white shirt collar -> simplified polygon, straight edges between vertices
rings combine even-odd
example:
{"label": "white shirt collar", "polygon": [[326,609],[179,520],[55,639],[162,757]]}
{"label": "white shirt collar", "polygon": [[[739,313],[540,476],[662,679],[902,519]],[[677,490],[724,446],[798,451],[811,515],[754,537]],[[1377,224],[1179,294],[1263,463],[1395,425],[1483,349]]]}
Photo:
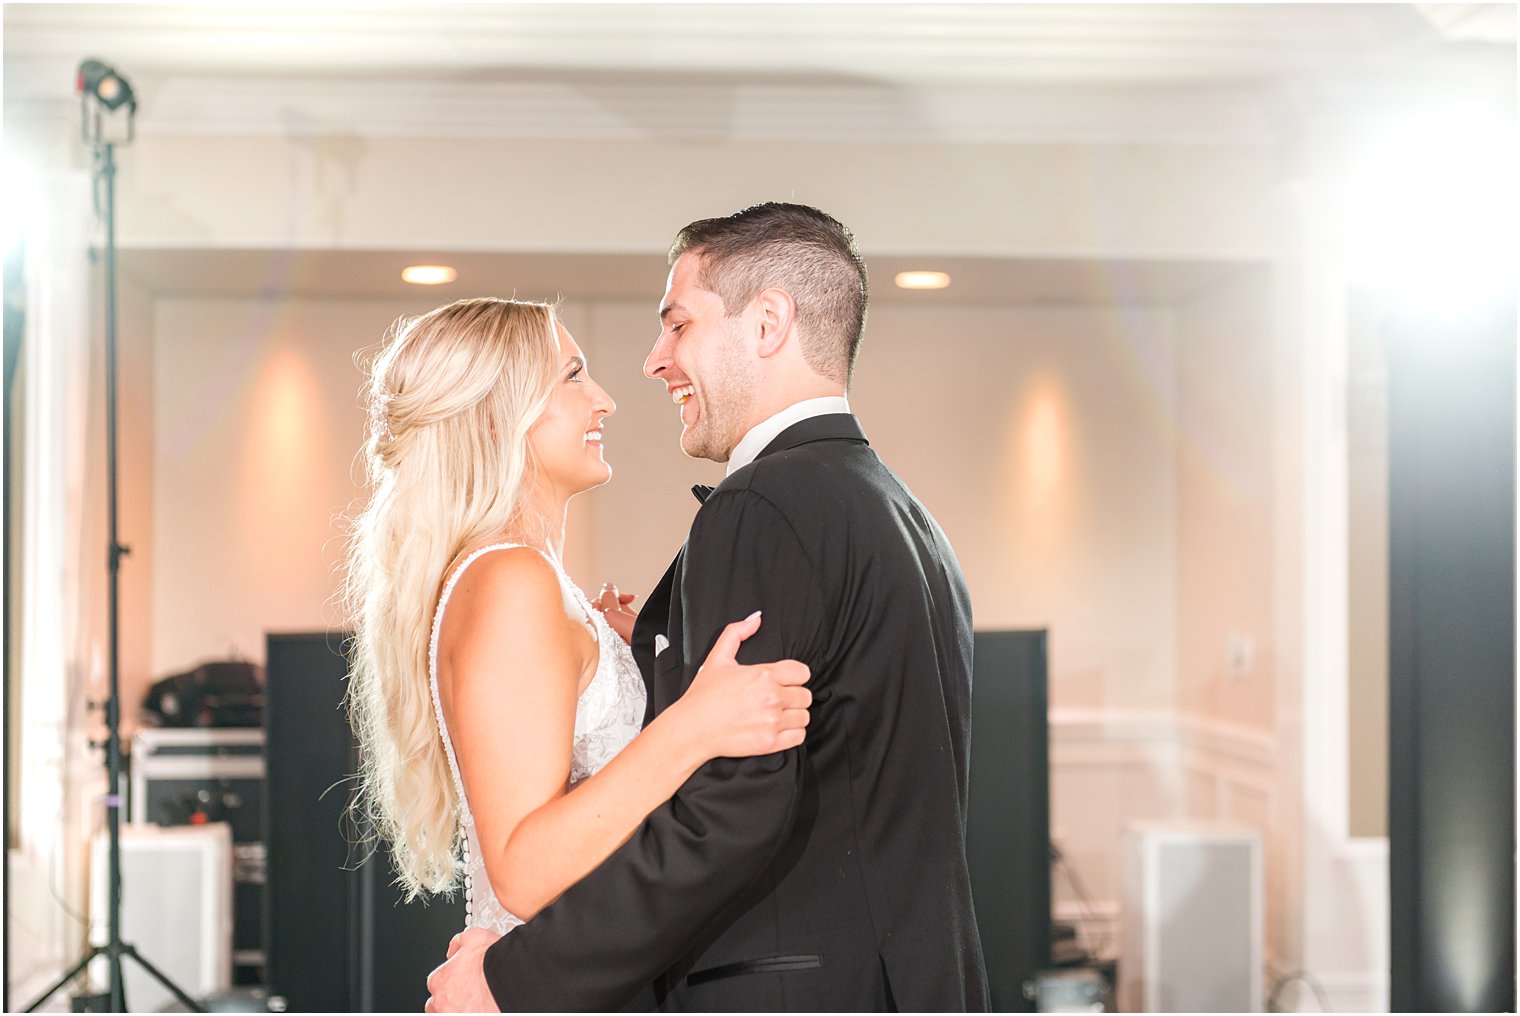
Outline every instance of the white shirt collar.
{"label": "white shirt collar", "polygon": [[850,412],[848,401],[844,396],[831,396],[804,400],[791,405],[750,429],[734,448],[727,464],[726,476],[751,463],[777,435],[795,423],[817,416]]}

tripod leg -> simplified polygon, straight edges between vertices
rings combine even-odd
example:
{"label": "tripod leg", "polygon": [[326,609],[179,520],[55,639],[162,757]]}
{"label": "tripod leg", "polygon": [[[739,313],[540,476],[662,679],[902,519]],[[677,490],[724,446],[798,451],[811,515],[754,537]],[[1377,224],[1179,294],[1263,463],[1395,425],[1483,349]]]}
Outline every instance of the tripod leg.
{"label": "tripod leg", "polygon": [[105,947],[99,946],[93,946],[78,963],[65,973],[23,1011],[29,1013],[34,1012],[50,999],[55,993],[84,971],[91,961],[106,951]]}
{"label": "tripod leg", "polygon": [[193,1000],[164,974],[138,953],[134,946],[124,943],[121,948],[121,952],[133,960],[164,987],[171,992],[188,1011],[195,1012],[207,1012],[205,1008]]}

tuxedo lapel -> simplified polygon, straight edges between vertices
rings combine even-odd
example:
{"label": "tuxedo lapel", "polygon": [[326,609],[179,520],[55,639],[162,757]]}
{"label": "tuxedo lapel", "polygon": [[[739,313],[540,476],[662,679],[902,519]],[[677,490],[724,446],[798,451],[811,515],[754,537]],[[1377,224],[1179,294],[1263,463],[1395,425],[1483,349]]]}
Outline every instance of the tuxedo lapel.
{"label": "tuxedo lapel", "polygon": [[647,705],[644,721],[645,725],[657,714],[662,697],[654,687],[653,680],[656,673],[657,638],[669,640],[669,645],[662,648],[664,652],[681,652],[679,631],[672,636],[671,625],[679,594],[679,577],[683,563],[686,549],[684,543],[662,577],[647,597],[632,634],[631,649],[645,686]]}
{"label": "tuxedo lapel", "polygon": [[631,649],[647,689],[650,684],[654,670],[657,636],[667,638],[671,609],[671,597],[675,589],[677,573],[684,558],[685,548],[684,543],[660,580],[646,598],[644,606],[640,611],[632,634]]}

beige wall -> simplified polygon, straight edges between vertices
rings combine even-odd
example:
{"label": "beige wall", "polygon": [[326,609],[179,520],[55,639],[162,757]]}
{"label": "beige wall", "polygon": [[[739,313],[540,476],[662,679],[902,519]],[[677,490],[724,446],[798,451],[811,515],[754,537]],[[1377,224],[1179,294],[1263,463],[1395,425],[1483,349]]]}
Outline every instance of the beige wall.
{"label": "beige wall", "polygon": [[144,135],[122,154],[121,238],[126,246],[387,248],[469,250],[661,251],[669,243],[672,224],[729,211],[758,200],[785,199],[818,205],[850,224],[865,249],[878,255],[906,253],[1253,257],[1269,253],[1274,231],[1266,198],[1280,170],[1259,148],[1220,145],[922,144],[645,140],[167,135]]}
{"label": "beige wall", "polygon": [[1283,897],[1284,864],[1276,838],[1282,835],[1275,747],[1278,728],[1278,622],[1274,606],[1274,564],[1277,554],[1275,414],[1282,411],[1276,396],[1273,369],[1273,292],[1268,271],[1245,271],[1179,305],[1177,316],[1178,380],[1178,486],[1177,715],[1229,746],[1215,760],[1195,751],[1184,763],[1184,810],[1190,817],[1243,822],[1259,830],[1266,845],[1266,903],[1269,934],[1299,910],[1295,901]]}
{"label": "beige wall", "polygon": [[1270,279],[1264,273],[1242,272],[1233,279],[1182,304],[1177,315],[1179,426],[1176,435],[1178,463],[1177,709],[1185,715],[1267,731],[1275,729],[1273,577],[1273,405]]}
{"label": "beige wall", "polygon": [[567,568],[591,595],[607,580],[616,583],[622,591],[645,595],[659,579],[684,539],[698,505],[689,488],[696,483],[716,485],[725,474],[722,465],[686,458],[680,451],[677,411],[664,386],[644,378],[641,367],[658,331],[656,310],[659,292],[644,302],[605,301],[571,302],[564,307],[566,323],[588,355],[591,372],[617,402],[617,410],[605,429],[606,455],[615,470],[611,484],[580,496],[572,504],[567,543]]}
{"label": "beige wall", "polygon": [[1354,837],[1388,835],[1389,582],[1389,456],[1387,366],[1377,334],[1366,320],[1355,320],[1348,332],[1347,441],[1348,516],[1348,764],[1348,833]]}
{"label": "beige wall", "polygon": [[1104,309],[975,307],[946,310],[881,308],[874,317],[857,376],[855,404],[878,450],[936,514],[956,547],[972,590],[976,624],[983,629],[1049,627],[1050,633],[1052,707],[1166,708],[1172,696],[1174,569],[1173,347],[1169,314],[1121,307]]}
{"label": "beige wall", "polygon": [[121,677],[124,704],[123,717],[127,730],[136,725],[136,706],[155,676],[153,654],[155,601],[153,579],[156,554],[154,465],[157,457],[153,429],[156,395],[154,371],[154,299],[140,288],[124,281],[119,286],[118,357],[119,441],[119,538],[132,552],[122,560],[120,573]]}
{"label": "beige wall", "polygon": [[161,675],[234,654],[262,661],[265,631],[318,629],[339,623],[333,578],[342,553],[342,533],[335,520],[359,495],[355,457],[362,434],[354,351],[378,342],[386,327],[400,314],[426,309],[422,304],[160,299],[157,306],[154,363],[154,673]]}
{"label": "beige wall", "polygon": [[[261,661],[267,631],[319,630],[344,624],[337,588],[344,547],[344,516],[362,505],[360,378],[355,353],[378,343],[395,318],[427,310],[434,303],[424,295],[413,302],[160,298],[155,343],[155,527],[159,551],[154,577],[153,668],[159,676],[233,653]],[[618,474],[615,486],[585,495],[573,504],[566,564],[590,591],[607,579],[641,592],[654,583],[682,538],[696,503],[688,491],[692,482],[715,482],[722,470],[681,457],[663,390],[639,376],[654,315],[648,306],[639,306],[636,329],[593,331],[600,308],[569,301],[561,311],[590,356],[593,372],[612,389],[620,405],[606,440]]]}
{"label": "beige wall", "polygon": [[[980,628],[1049,626],[1052,631],[1052,699],[1057,705],[1165,709],[1173,698],[1175,454],[1172,397],[1173,358],[1170,315],[1152,310],[880,307],[873,313],[852,400],[875,446],[939,518],[964,561]],[[154,670],[164,674],[232,651],[261,659],[264,631],[320,628],[341,623],[333,597],[343,541],[335,514],[360,495],[354,461],[361,429],[353,351],[376,341],[395,316],[427,306],[371,302],[160,299],[156,316],[155,385]],[[680,456],[674,410],[661,387],[640,377],[640,366],[654,335],[652,303],[571,302],[564,315],[619,407],[606,432],[615,481],[573,505],[568,566],[588,591],[610,578],[629,591],[646,592],[664,570],[697,507],[688,487],[721,478],[722,468]]]}

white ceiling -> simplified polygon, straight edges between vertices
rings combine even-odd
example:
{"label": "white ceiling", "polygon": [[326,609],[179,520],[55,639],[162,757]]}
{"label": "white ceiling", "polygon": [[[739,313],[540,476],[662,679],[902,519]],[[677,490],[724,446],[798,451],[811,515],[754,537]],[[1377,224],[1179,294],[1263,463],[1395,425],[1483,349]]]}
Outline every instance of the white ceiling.
{"label": "white ceiling", "polygon": [[6,111],[73,104],[74,70],[85,57],[105,58],[131,80],[141,100],[137,126],[143,133],[360,134],[541,137],[888,140],[937,142],[1154,140],[1270,143],[1283,129],[1273,94],[1304,81],[1440,73],[1492,66],[1512,77],[1515,9],[1512,4],[411,4],[346,5],[6,4],[3,9]]}
{"label": "white ceiling", "polygon": [[257,73],[455,78],[533,72],[823,76],[892,83],[1001,80],[1117,82],[1257,79],[1310,70],[1341,69],[1405,59],[1450,37],[1507,21],[1513,39],[1513,5],[1288,4],[412,4],[347,5],[7,4],[4,13],[6,56],[76,61],[87,53],[103,55],[139,73],[219,75]]}

